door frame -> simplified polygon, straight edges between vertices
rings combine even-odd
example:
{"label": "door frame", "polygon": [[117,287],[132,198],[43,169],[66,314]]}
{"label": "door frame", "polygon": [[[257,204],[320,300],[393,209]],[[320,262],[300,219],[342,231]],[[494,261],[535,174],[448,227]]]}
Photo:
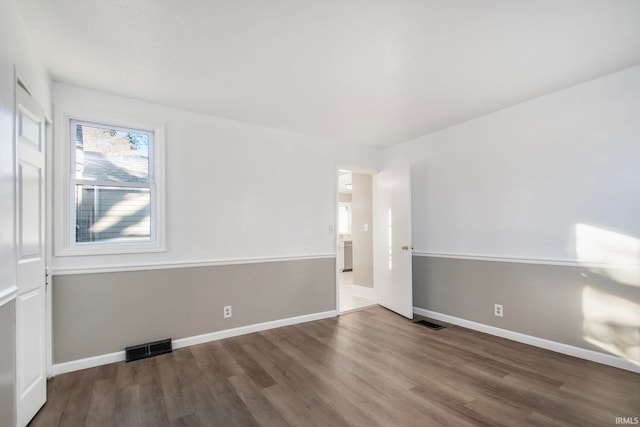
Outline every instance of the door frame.
{"label": "door frame", "polygon": [[53,163],[53,154],[54,150],[53,145],[53,122],[45,110],[45,141],[46,145],[45,156],[45,243],[45,268],[46,280],[45,287],[46,291],[45,310],[46,354],[46,374],[48,379],[53,378],[53,335],[52,300],[52,287],[53,272],[50,266],[53,254],[52,244],[53,240],[53,174],[54,170]]}

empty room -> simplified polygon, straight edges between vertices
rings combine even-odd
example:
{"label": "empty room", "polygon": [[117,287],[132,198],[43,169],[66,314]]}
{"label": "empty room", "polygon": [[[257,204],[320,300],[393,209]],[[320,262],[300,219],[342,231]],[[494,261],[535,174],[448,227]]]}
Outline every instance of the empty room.
{"label": "empty room", "polygon": [[640,424],[640,2],[633,0],[426,0],[328,1],[0,0],[0,426],[611,426]]}

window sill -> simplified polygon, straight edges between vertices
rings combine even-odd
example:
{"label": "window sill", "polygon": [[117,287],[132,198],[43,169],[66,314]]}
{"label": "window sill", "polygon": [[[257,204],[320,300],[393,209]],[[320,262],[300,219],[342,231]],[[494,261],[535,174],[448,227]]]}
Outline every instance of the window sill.
{"label": "window sill", "polygon": [[165,244],[154,242],[153,243],[145,244],[134,243],[130,244],[119,243],[115,244],[104,244],[94,245],[90,244],[84,245],[76,245],[60,249],[56,252],[55,256],[79,256],[102,255],[117,255],[135,253],[149,253],[166,252]]}

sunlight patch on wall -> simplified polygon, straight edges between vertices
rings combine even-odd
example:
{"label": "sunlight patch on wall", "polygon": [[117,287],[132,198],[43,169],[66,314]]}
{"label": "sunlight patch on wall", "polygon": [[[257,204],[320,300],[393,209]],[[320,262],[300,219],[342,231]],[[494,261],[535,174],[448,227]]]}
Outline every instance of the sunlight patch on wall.
{"label": "sunlight patch on wall", "polygon": [[610,353],[631,361],[640,365],[640,304],[628,300],[594,288],[590,286],[585,286],[582,293],[583,323],[583,329],[584,339]]}
{"label": "sunlight patch on wall", "polygon": [[576,252],[579,263],[596,264],[589,269],[594,272],[620,283],[631,286],[640,286],[640,239],[594,226],[579,223],[575,225],[576,245]]}

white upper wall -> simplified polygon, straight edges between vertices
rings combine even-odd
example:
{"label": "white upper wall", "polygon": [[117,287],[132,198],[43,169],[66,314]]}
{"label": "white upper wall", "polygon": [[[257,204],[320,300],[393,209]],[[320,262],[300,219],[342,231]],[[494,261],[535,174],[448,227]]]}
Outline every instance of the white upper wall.
{"label": "white upper wall", "polygon": [[15,242],[14,229],[15,207],[15,179],[13,147],[14,131],[14,65],[18,74],[26,84],[34,97],[47,111],[51,112],[49,78],[43,66],[33,54],[28,36],[21,17],[18,13],[12,0],[0,0],[0,301],[3,292],[15,286]]}
{"label": "white upper wall", "polygon": [[631,68],[532,100],[405,143],[387,150],[387,162],[396,157],[410,159],[412,166],[412,199],[413,243],[417,251],[438,254],[471,255],[568,261],[640,263],[640,65]]}
{"label": "white upper wall", "polygon": [[[383,152],[379,149],[333,143],[284,131],[248,124],[57,83],[52,86],[55,105],[77,109],[86,109],[127,116],[132,120],[165,124],[166,168],[166,253],[98,256],[53,257],[53,270],[163,263],[171,263],[335,254],[335,235],[328,230],[335,225],[336,171],[337,165],[350,164],[363,168],[379,169]],[[56,198],[56,204],[65,202]],[[62,145],[68,141],[55,141]]]}
{"label": "white upper wall", "polygon": [[[413,243],[418,252],[580,262],[586,253],[590,261],[630,262],[640,241],[640,169],[639,118],[640,114],[640,65],[502,110],[385,150],[386,161],[405,157],[412,163]],[[167,197],[167,253],[118,256],[53,258],[56,269],[166,262],[181,262],[327,254],[335,253],[334,238],[327,228],[335,223],[335,169],[346,165],[366,170],[380,169],[382,150],[331,143],[304,136],[55,83],[53,94],[56,104],[121,113],[146,121],[166,123]],[[598,259],[597,251],[612,242],[622,247],[616,260]]]}

